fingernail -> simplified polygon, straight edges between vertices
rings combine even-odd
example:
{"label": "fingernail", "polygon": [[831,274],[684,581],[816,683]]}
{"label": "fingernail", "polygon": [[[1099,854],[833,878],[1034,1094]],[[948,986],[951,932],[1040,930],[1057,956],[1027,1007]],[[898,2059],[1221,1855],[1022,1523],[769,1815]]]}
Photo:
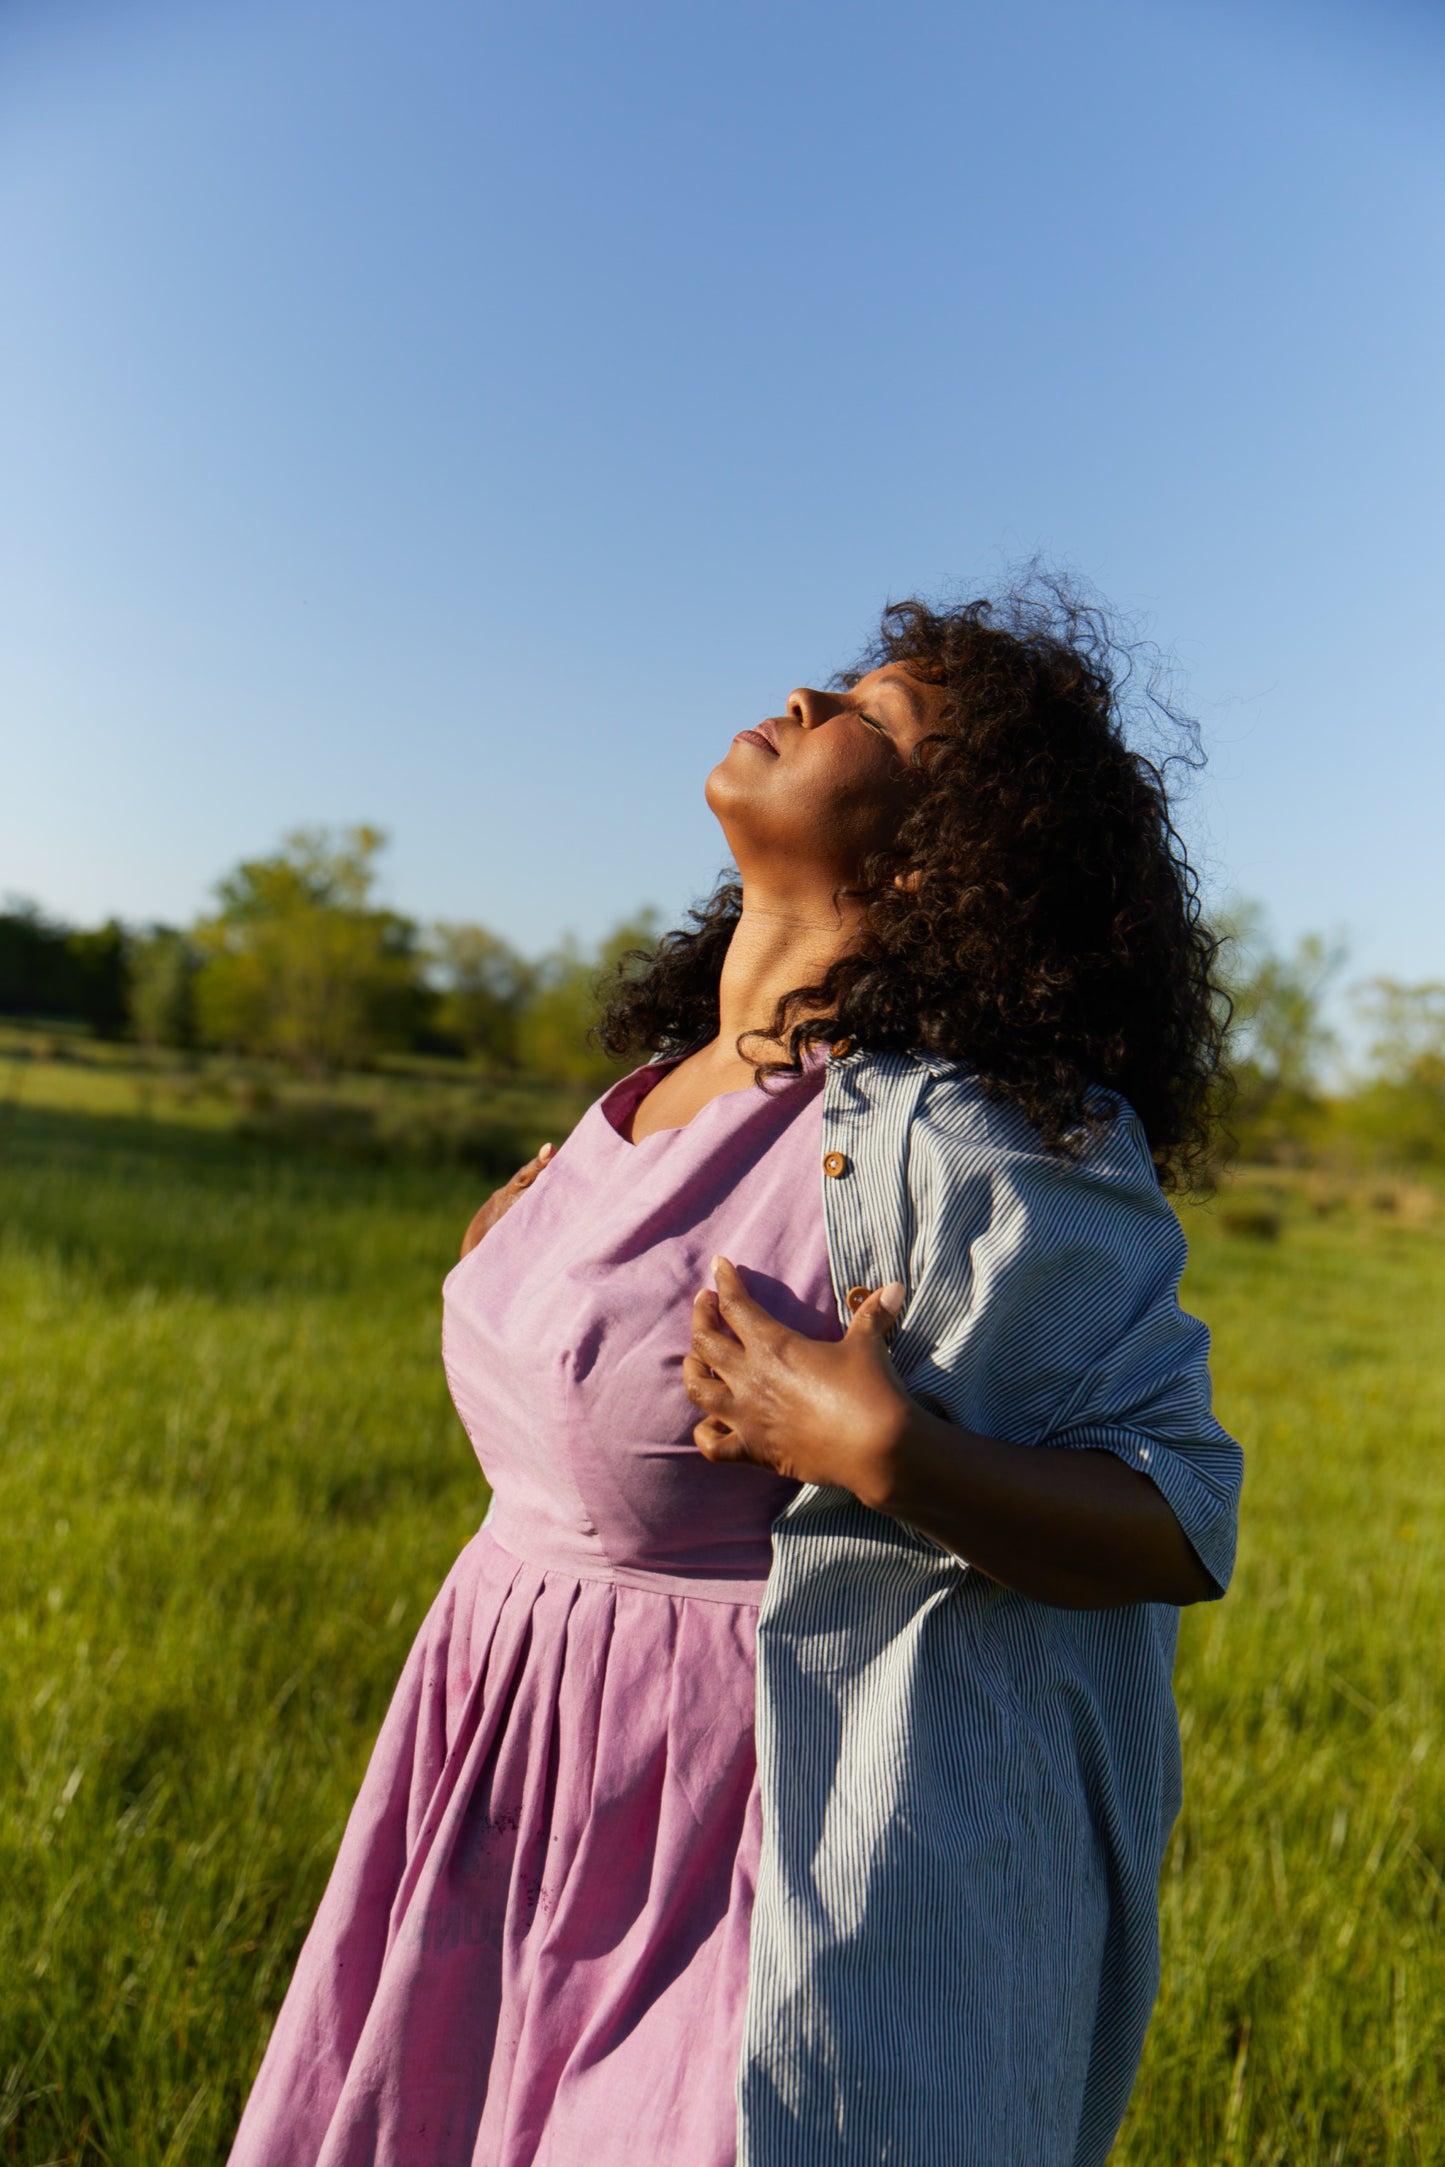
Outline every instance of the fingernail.
{"label": "fingernail", "polygon": [[879,1295],[879,1306],[888,1314],[895,1317],[900,1313],[905,1299],[906,1290],[902,1283],[894,1282],[881,1289]]}
{"label": "fingernail", "polygon": [[554,1147],[551,1142],[546,1142],[541,1146],[538,1155],[540,1161],[546,1162],[553,1153]]}
{"label": "fingernail", "polygon": [[719,1255],[714,1255],[711,1260],[710,1264],[710,1268],[715,1277],[721,1264],[727,1261]]}

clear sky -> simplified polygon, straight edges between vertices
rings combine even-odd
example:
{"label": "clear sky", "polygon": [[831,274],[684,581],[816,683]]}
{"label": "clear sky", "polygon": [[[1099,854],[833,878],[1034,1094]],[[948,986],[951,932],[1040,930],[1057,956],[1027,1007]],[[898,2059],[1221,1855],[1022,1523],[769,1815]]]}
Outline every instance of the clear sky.
{"label": "clear sky", "polygon": [[1262,898],[1279,934],[1347,928],[1354,971],[1445,976],[1442,897],[1445,284],[1445,9],[1408,0],[994,0],[509,0],[6,0],[0,16],[0,885],[72,918],[189,919],[221,870],[302,822],[373,820],[390,830],[389,896],[416,915],[479,918],[534,951],[570,928],[587,938],[645,901],[672,913],[710,883],[721,853],[699,786],[731,735],[852,656],[888,595],[987,586],[1035,550],[1083,574],[1174,652],[1212,757],[1185,817],[1211,889]]}

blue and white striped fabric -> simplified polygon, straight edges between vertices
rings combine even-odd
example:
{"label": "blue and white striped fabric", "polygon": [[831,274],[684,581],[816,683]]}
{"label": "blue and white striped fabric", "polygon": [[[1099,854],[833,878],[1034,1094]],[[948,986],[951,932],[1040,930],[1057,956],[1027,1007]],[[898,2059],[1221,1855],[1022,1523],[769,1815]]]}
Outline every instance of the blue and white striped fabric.
{"label": "blue and white striped fabric", "polygon": [[[1171,1686],[1178,1611],[1146,1603],[1087,1613],[1052,1607],[998,1587],[926,1538],[835,1489],[804,1488],[774,1527],[774,1561],[759,1622],[757,1727],[764,1829],[739,2088],[739,2167],[1092,2167],[1106,2158],[1127,2103],[1158,1983],[1157,1884],[1163,1850],[1180,1802],[1178,1731]],[[1242,1454],[1211,1416],[1206,1331],[1177,1306],[1185,1238],[1158,1185],[1139,1122],[1127,1109],[1081,1162],[1048,1154],[1026,1121],[955,1063],[853,1052],[828,1064],[824,1149],[843,1155],[845,1172],[821,1183],[835,1291],[902,1280],[908,1298],[891,1347],[910,1392],[960,1425],[1018,1442],[1111,1450],[1157,1483],[1222,1595],[1231,1573]]]}

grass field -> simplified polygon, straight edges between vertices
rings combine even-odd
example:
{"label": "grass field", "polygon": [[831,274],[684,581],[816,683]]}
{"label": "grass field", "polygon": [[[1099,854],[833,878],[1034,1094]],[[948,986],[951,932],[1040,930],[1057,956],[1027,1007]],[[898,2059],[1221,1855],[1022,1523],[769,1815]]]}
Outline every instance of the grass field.
{"label": "grass field", "polygon": [[[458,1168],[330,1163],[240,1143],[209,1109],[96,1093],[39,1061],[0,1113],[0,1874],[0,2160],[27,2163],[220,2163],[410,1635],[485,1503],[480,1477],[442,1385],[437,1355],[438,1285],[484,1182]],[[1445,1781],[1440,1692],[1445,1511],[1439,1323],[1445,1301],[1445,1219],[1423,1199],[1324,1198],[1282,1177],[1189,1213],[1192,1306],[1214,1326],[1219,1405],[1250,1458],[1240,1568],[1229,1601],[1185,1616],[1180,1669],[1188,1797],[1163,1880],[1165,1986],[1117,2161],[1129,2167],[1445,2162]],[[526,1150],[558,1128],[558,1107],[502,1109]]]}

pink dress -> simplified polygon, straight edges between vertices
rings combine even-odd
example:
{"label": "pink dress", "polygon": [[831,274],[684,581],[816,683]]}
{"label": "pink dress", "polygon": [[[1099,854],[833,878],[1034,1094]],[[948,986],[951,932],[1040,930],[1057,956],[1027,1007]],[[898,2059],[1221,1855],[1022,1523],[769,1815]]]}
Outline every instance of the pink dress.
{"label": "pink dress", "polygon": [[771,1553],[769,1529],[794,1487],[759,1468],[709,1463],[690,1441],[696,1414],[680,1382],[692,1298],[725,1252],[774,1316],[817,1338],[838,1336],[820,1203],[821,1067],[772,1096],[750,1088],[714,1100],[687,1126],[629,1144],[619,1130],[660,1071],[647,1068],[593,1105],[554,1161],[445,1284],[443,1355],[455,1403],[494,1491],[488,1519],[457,1560],[420,1631],[378,1741],[230,2157],[243,2167],[732,2167],[749,1927],[761,1833],[754,1750],[754,1631]]}

